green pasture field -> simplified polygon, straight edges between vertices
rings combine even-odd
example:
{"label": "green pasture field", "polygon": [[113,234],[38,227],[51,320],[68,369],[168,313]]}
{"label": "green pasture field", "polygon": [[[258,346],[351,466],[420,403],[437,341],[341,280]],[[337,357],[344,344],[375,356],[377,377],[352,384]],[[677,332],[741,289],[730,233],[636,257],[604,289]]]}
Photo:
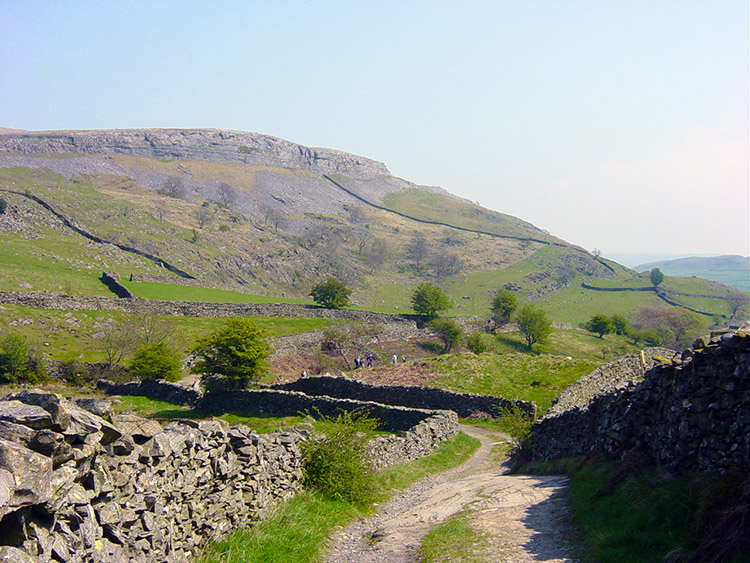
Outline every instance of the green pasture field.
{"label": "green pasture field", "polygon": [[536,402],[539,414],[543,414],[557,395],[570,384],[599,366],[623,354],[636,352],[639,348],[629,343],[623,336],[607,335],[603,340],[588,332],[576,330],[554,330],[546,346],[536,346],[530,354],[522,337],[519,333],[505,333],[494,336],[493,351],[476,355],[470,352],[440,356],[427,360],[432,368],[444,375],[432,381],[431,385],[456,391],[499,396],[511,399],[527,400]]}
{"label": "green pasture field", "polygon": [[134,296],[154,300],[189,301],[220,303],[275,303],[314,304],[311,300],[290,299],[286,298],[250,294],[228,290],[166,283],[140,282],[133,282],[126,280],[121,280],[122,285],[129,289]]}
{"label": "green pasture field", "polygon": [[[36,238],[27,238],[21,234],[7,231],[0,233],[0,289],[10,291],[37,291],[60,292],[72,295],[89,296],[112,296],[111,292],[99,279],[103,270],[126,270],[132,272],[157,274],[163,271],[148,260],[123,253],[118,250],[91,244],[79,235],[59,232],[45,227],[39,227],[34,229]],[[29,289],[20,284],[29,284]]]}
{"label": "green pasture field", "polygon": [[[36,308],[18,305],[0,305],[0,335],[8,331],[13,330],[25,335],[33,343],[41,347],[42,351],[50,358],[63,361],[84,361],[95,362],[104,360],[104,352],[97,348],[97,333],[101,333],[108,322],[128,317],[126,313],[114,311],[62,311]],[[217,329],[226,322],[226,318],[205,318],[168,316],[158,316],[173,329],[177,346],[186,349],[192,346],[197,337]],[[346,322],[335,319],[311,318],[253,317],[252,320],[267,330],[269,337],[281,336],[320,329]]]}
{"label": "green pasture field", "polygon": [[546,234],[526,222],[514,217],[482,208],[476,204],[464,201],[456,197],[414,189],[409,189],[387,195],[384,201],[384,206],[416,218],[432,221],[442,222],[464,228],[520,237],[532,237],[542,240],[559,241],[559,239]]}

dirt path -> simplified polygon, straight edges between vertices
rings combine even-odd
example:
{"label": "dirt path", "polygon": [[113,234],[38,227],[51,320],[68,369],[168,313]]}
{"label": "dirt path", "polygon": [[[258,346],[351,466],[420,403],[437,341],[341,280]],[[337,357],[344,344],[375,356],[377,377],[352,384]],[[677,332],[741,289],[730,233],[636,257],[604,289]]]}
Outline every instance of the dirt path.
{"label": "dirt path", "polygon": [[538,561],[553,563],[575,561],[573,545],[568,539],[568,506],[562,493],[567,481],[565,477],[508,475],[492,452],[493,446],[510,439],[504,434],[470,426],[461,426],[463,432],[481,441],[481,446],[470,460],[454,470],[422,480],[390,501],[374,516],[353,523],[334,536],[326,563],[414,563],[420,561],[419,544],[431,527],[464,510],[468,511],[470,525],[487,537],[486,545],[476,547],[475,560],[520,563]]}

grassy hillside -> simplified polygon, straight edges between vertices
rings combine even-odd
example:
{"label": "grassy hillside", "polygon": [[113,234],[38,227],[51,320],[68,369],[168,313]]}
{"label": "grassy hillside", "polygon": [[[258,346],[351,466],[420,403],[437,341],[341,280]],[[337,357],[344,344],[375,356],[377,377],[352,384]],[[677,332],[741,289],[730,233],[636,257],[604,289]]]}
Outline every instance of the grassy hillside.
{"label": "grassy hillside", "polygon": [[[103,332],[110,323],[126,318],[137,324],[138,319],[116,311],[77,311],[71,312],[41,309],[17,305],[0,305],[0,336],[10,329],[23,334],[49,358],[62,361],[72,361],[76,360],[95,362],[104,361],[106,355],[100,345]],[[178,348],[185,350],[191,347],[197,338],[218,328],[226,322],[226,318],[205,318],[162,316],[160,320],[168,326]],[[342,323],[332,319],[256,317],[252,319],[266,330],[269,337],[280,336],[319,329]]]}
{"label": "grassy hillside", "polygon": [[490,210],[457,197],[415,189],[409,189],[400,192],[389,194],[384,201],[386,207],[417,218],[432,221],[442,222],[473,230],[484,231],[506,236],[529,237],[551,242],[563,242],[531,224],[514,217]]}
{"label": "grassy hillside", "polygon": [[[168,283],[172,274],[148,260],[106,244],[96,244],[71,231],[39,205],[20,195],[4,194],[11,207],[0,219],[0,290],[39,290],[81,295],[110,295],[98,280],[102,270],[115,271],[126,281],[132,272],[164,276],[167,284],[129,284],[135,294],[146,298],[246,302],[273,301],[308,302],[311,285],[330,274],[350,284],[354,306],[387,312],[409,312],[411,293],[418,283],[431,280],[442,286],[453,304],[449,316],[486,315],[492,295],[500,287],[509,287],[524,301],[531,301],[546,309],[556,321],[578,324],[598,312],[627,314],[639,306],[663,304],[652,292],[608,293],[581,289],[582,283],[598,287],[644,287],[649,283],[645,277],[616,264],[599,262],[579,248],[467,232],[419,222],[357,202],[346,204],[341,212],[311,213],[301,209],[285,209],[273,192],[264,195],[281,206],[272,211],[243,207],[249,200],[228,207],[213,201],[216,182],[230,182],[240,198],[254,196],[269,186],[257,182],[257,173],[274,173],[277,182],[289,182],[284,190],[314,189],[312,172],[229,162],[167,160],[118,156],[101,161],[125,166],[126,175],[96,172],[67,178],[40,168],[0,169],[0,185],[7,189],[34,194],[77,225],[96,236],[158,256],[209,285],[229,291],[192,289]],[[444,194],[410,188],[384,196],[385,206],[414,217],[507,236],[561,242],[528,223]],[[682,304],[714,314],[727,314],[726,287],[695,278],[667,277],[662,287],[668,291],[698,295],[673,297]],[[163,178],[180,173],[193,183],[187,199],[164,197],[155,190]],[[407,250],[413,238],[421,233],[428,242],[428,253],[419,265]],[[434,261],[452,255],[462,263],[456,272],[440,272]],[[201,228],[196,215],[206,212],[210,220]],[[60,154],[53,160],[58,162],[71,155]]]}

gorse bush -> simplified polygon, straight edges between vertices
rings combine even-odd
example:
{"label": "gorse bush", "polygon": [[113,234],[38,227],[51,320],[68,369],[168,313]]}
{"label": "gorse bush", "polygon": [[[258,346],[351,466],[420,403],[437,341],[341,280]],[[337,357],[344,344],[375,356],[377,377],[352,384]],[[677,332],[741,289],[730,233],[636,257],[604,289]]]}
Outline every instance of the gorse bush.
{"label": "gorse bush", "polygon": [[321,421],[322,437],[308,441],[303,446],[304,467],[303,472],[305,486],[323,493],[336,500],[342,500],[365,506],[375,500],[377,489],[372,477],[371,461],[367,447],[368,440],[378,425],[378,419],[370,418],[366,412],[356,411],[354,412],[343,412],[334,419],[325,416]]}

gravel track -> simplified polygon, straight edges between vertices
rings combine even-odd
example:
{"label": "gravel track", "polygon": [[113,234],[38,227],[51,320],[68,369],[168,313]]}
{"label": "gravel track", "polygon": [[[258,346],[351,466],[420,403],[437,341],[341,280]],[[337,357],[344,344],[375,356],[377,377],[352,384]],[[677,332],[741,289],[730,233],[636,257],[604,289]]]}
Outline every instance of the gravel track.
{"label": "gravel track", "polygon": [[421,561],[420,543],[429,528],[468,508],[470,525],[486,537],[486,544],[476,549],[475,558],[490,562],[522,562],[541,561],[556,563],[576,561],[568,522],[569,512],[563,492],[567,482],[564,477],[507,475],[504,467],[498,465],[490,454],[494,445],[508,441],[509,437],[503,433],[462,425],[462,432],[481,440],[481,446],[467,462],[453,470],[423,479],[382,506],[378,513],[371,517],[354,522],[333,536],[325,563],[416,563]]}

